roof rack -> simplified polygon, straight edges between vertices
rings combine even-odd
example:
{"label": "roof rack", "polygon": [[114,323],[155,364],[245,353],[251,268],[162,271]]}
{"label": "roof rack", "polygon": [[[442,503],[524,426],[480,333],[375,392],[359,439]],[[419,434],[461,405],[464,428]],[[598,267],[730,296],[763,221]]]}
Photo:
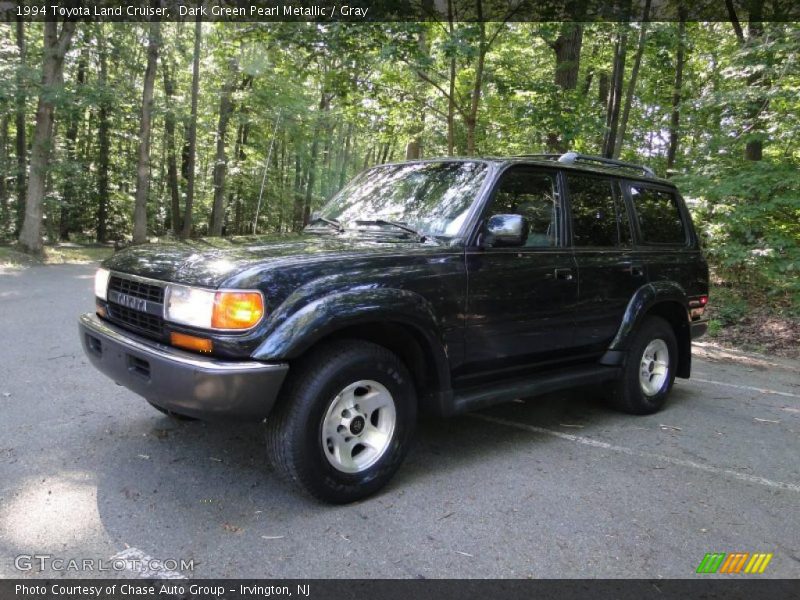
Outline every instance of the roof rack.
{"label": "roof rack", "polygon": [[596,163],[617,168],[623,168],[640,171],[644,176],[656,178],[655,172],[651,168],[633,163],[612,159],[596,156],[580,154],[575,152],[568,152],[563,154],[537,154],[523,155],[527,157],[537,157],[555,161],[567,164],[573,164],[577,162],[581,162]]}

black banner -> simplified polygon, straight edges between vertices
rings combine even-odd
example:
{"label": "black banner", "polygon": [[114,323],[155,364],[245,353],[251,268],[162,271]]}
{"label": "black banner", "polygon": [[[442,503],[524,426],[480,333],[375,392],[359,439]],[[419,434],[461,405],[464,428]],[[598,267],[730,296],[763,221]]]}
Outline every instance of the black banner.
{"label": "black banner", "polygon": [[[84,21],[124,21],[139,22],[154,19],[169,21],[278,22],[293,21],[334,22],[480,21],[491,22],[554,21],[642,21],[647,0],[223,0],[14,0],[0,2],[0,21],[9,22],[18,19],[29,21],[73,20]],[[649,7],[647,21],[727,21],[732,19],[782,22],[800,21],[800,2],[792,0],[652,0]]]}
{"label": "black banner", "polygon": [[589,597],[593,600],[648,600],[684,600],[692,598],[738,600],[797,598],[800,587],[800,582],[789,580],[766,580],[737,576],[724,579],[699,577],[691,580],[143,580],[8,580],[0,581],[0,599],[10,600],[223,600],[288,598],[318,600],[443,600],[451,598],[459,600],[529,600],[535,598],[581,599]]}

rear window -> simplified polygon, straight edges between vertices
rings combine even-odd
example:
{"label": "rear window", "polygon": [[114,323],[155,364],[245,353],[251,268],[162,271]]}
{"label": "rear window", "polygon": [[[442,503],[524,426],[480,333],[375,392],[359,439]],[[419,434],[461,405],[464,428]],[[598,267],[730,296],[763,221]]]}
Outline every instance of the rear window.
{"label": "rear window", "polygon": [[630,190],[633,206],[637,215],[638,225],[642,243],[651,244],[685,245],[686,241],[686,231],[675,193],[649,188],[637,185],[631,185]]}

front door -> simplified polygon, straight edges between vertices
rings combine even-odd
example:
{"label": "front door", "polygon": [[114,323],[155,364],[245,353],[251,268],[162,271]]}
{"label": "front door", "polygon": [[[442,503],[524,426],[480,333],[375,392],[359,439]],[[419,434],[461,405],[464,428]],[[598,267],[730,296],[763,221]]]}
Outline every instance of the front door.
{"label": "front door", "polygon": [[514,166],[503,173],[496,185],[488,207],[483,216],[484,225],[493,214],[520,214],[528,220],[530,227],[526,242],[518,247],[481,247],[476,245],[467,249],[466,260],[468,279],[468,308],[466,322],[466,368],[470,375],[498,371],[510,372],[544,362],[556,361],[573,344],[573,311],[578,291],[577,269],[571,250],[566,246],[557,170],[528,166]]}

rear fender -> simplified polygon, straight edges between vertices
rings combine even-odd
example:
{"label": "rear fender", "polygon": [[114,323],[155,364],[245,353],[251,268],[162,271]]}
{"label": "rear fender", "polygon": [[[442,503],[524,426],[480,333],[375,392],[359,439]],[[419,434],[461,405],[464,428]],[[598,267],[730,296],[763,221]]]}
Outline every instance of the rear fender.
{"label": "rear fender", "polygon": [[691,358],[691,337],[689,333],[689,324],[688,299],[685,291],[678,283],[671,281],[658,281],[641,286],[631,298],[627,306],[619,328],[606,353],[601,359],[601,364],[616,365],[624,364],[630,343],[643,320],[649,315],[655,313],[660,314],[663,306],[675,306],[671,313],[679,316],[671,322],[677,327],[676,335],[679,345],[679,363],[677,375],[681,377],[688,377],[690,372]]}

